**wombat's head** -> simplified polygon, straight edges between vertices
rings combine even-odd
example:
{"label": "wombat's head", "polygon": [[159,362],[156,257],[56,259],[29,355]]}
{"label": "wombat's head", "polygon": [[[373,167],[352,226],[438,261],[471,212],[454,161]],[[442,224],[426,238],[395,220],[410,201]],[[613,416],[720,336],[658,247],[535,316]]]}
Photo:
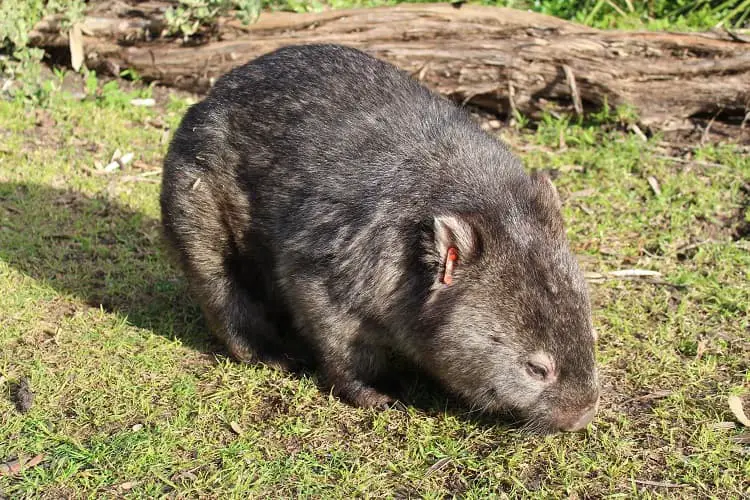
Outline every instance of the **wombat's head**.
{"label": "wombat's head", "polygon": [[456,213],[439,215],[434,218],[426,250],[435,271],[435,284],[424,310],[424,322],[432,322],[428,366],[452,390],[464,396],[477,411],[504,412],[527,423],[528,428],[542,432],[582,430],[591,421],[597,409],[599,394],[594,348],[595,340],[586,283],[567,242],[557,194],[549,179],[539,174],[521,178],[512,188],[512,195],[496,210],[486,210],[481,213]]}

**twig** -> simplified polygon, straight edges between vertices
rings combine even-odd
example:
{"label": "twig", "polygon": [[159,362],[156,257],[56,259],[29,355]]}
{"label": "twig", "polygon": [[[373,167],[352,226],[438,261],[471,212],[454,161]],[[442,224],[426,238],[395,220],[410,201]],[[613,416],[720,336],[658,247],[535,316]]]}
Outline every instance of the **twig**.
{"label": "twig", "polygon": [[427,477],[443,468],[451,461],[451,457],[444,457],[435,462],[432,466],[429,467],[425,473],[425,477]]}
{"label": "twig", "polygon": [[570,88],[571,93],[573,100],[574,108],[577,115],[583,115],[583,108],[581,99],[576,83],[575,76],[571,68],[567,65],[563,65],[563,69],[566,77],[567,82]]}
{"label": "twig", "polygon": [[668,282],[658,278],[662,275],[656,271],[636,269],[627,269],[625,270],[611,271],[607,273],[589,272],[584,273],[585,279],[592,283],[600,283],[609,280],[617,279],[635,281],[639,281],[655,285],[667,286],[679,290],[687,288],[685,285],[679,285]]}
{"label": "twig", "polygon": [[412,77],[416,77],[416,78],[419,82],[423,81],[426,74],[429,69],[430,62],[428,59],[424,64],[420,66],[420,68],[411,74]]}
{"label": "twig", "polygon": [[512,119],[516,116],[517,110],[515,99],[515,87],[514,89],[512,78],[508,78],[508,96],[510,111],[509,115]]}
{"label": "twig", "polygon": [[645,142],[649,141],[648,140],[648,139],[644,132],[635,124],[630,124],[629,126],[630,130],[634,132],[641,139]]}
{"label": "twig", "polygon": [[702,134],[700,142],[701,144],[705,144],[705,143],[708,139],[710,131],[711,128],[716,119],[723,109],[723,107],[720,107],[713,116],[707,125]]}
{"label": "twig", "polygon": [[690,487],[690,485],[684,484],[678,484],[659,481],[643,480],[634,479],[633,481],[637,484],[645,485],[650,486],[670,488],[679,488]]}
{"label": "twig", "polygon": [[660,155],[654,155],[654,158],[686,164],[693,164],[698,166],[713,167],[724,167],[726,166],[718,163],[701,161],[697,160],[690,160],[676,157]]}
{"label": "twig", "polygon": [[653,392],[639,396],[638,396],[625,400],[622,404],[627,404],[633,402],[639,401],[643,401],[655,399],[659,399],[667,397],[674,392],[670,390],[661,390]]}
{"label": "twig", "polygon": [[609,271],[608,275],[616,277],[660,277],[661,273],[657,271],[648,270],[642,269],[626,269],[622,270]]}
{"label": "twig", "polygon": [[725,33],[733,40],[739,42],[746,43],[750,43],[750,38],[743,36],[732,31],[725,27],[723,27]]}
{"label": "twig", "polygon": [[695,243],[684,245],[676,249],[674,253],[678,254],[707,244],[722,243],[718,240],[712,239],[705,239],[707,240],[700,241]]}
{"label": "twig", "polygon": [[609,5],[621,15],[621,16],[626,17],[627,17],[626,13],[618,6],[613,2],[610,0],[606,0],[606,3]]}
{"label": "twig", "polygon": [[131,176],[125,176],[118,179],[123,182],[143,182],[152,183],[156,184],[160,182],[158,179],[154,179],[149,177],[145,177],[135,175]]}

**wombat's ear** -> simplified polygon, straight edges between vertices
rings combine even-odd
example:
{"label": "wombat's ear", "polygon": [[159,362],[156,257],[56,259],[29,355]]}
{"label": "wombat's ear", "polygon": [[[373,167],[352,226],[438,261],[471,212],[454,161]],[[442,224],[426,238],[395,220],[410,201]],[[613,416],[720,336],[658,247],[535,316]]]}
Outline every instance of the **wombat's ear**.
{"label": "wombat's ear", "polygon": [[434,217],[434,238],[435,246],[441,261],[444,261],[452,247],[456,253],[458,260],[468,261],[478,253],[478,239],[476,231],[472,224],[471,218],[467,216],[455,215],[443,215]]}
{"label": "wombat's ear", "polygon": [[549,176],[546,174],[539,172],[532,172],[531,177],[537,199],[541,204],[556,211],[561,210],[561,201],[558,193]]}

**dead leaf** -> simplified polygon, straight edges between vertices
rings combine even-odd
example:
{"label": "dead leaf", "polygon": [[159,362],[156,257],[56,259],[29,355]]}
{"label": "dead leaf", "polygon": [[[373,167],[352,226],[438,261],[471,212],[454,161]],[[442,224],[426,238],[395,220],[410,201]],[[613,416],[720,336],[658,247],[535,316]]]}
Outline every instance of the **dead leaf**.
{"label": "dead leaf", "polygon": [[728,400],[729,405],[730,409],[739,422],[745,426],[750,428],[750,421],[744,412],[743,408],[742,401],[738,396],[730,396]]}
{"label": "dead leaf", "polygon": [[11,476],[16,474],[20,471],[22,467],[22,463],[17,459],[12,459],[8,461],[0,464],[0,476]]}
{"label": "dead leaf", "polygon": [[652,189],[656,196],[660,196],[661,195],[661,191],[660,186],[656,178],[652,176],[648,176],[647,181]]}
{"label": "dead leaf", "polygon": [[75,72],[78,72],[82,66],[84,59],[83,37],[80,24],[75,24],[69,32],[69,45],[71,57],[71,64]]}
{"label": "dead leaf", "polygon": [[155,105],[155,100],[152,98],[135,98],[137,99],[132,99],[130,102],[131,105],[136,106],[150,107]]}
{"label": "dead leaf", "polygon": [[707,343],[705,340],[700,340],[702,341],[699,341],[697,346],[695,358],[696,360],[700,360],[705,352],[706,351]]}
{"label": "dead leaf", "polygon": [[733,422],[727,421],[724,421],[720,422],[716,422],[709,425],[709,427],[713,428],[714,429],[734,429],[737,425]]}
{"label": "dead leaf", "polygon": [[137,485],[139,483],[132,481],[128,481],[117,486],[118,489],[126,491],[131,489]]}
{"label": "dead leaf", "polygon": [[240,425],[237,422],[233,421],[229,423],[231,428],[237,435],[243,435],[244,431]]}
{"label": "dead leaf", "polygon": [[119,158],[116,161],[123,167],[129,163],[134,158],[134,154],[131,152],[123,155]]}
{"label": "dead leaf", "polygon": [[426,477],[443,468],[451,461],[451,457],[444,457],[435,462],[432,466],[429,467],[425,473],[425,477]]}
{"label": "dead leaf", "polygon": [[172,481],[177,482],[183,482],[183,483],[196,481],[198,478],[193,472],[189,471],[185,471],[180,473],[179,473],[172,477]]}
{"label": "dead leaf", "polygon": [[44,454],[39,454],[34,457],[24,464],[24,468],[30,468],[40,464],[43,460],[44,460],[45,456]]}
{"label": "dead leaf", "polygon": [[133,425],[131,429],[134,432],[140,431],[143,427],[143,424],[138,423],[138,424]]}
{"label": "dead leaf", "polygon": [[0,463],[0,476],[6,475],[7,476],[13,476],[27,469],[37,466],[44,460],[45,456],[44,454],[39,454],[28,460],[25,460],[20,458],[12,459],[4,463]]}
{"label": "dead leaf", "polygon": [[730,440],[736,443],[741,444],[750,444],[750,433],[744,433],[739,435],[731,437]]}

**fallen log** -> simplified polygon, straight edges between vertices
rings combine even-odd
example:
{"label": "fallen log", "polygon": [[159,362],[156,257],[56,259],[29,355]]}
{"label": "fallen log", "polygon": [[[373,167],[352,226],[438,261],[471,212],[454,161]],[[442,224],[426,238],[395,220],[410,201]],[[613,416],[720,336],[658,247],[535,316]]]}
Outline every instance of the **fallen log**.
{"label": "fallen log", "polygon": [[[206,91],[219,75],[246,61],[283,45],[303,43],[340,43],[356,47],[399,66],[444,95],[506,116],[515,111],[534,118],[546,111],[583,113],[600,109],[605,102],[611,106],[627,105],[635,109],[642,126],[666,131],[694,127],[693,120],[701,118],[729,122],[744,128],[750,117],[750,44],[741,37],[710,33],[679,33],[602,31],[531,12],[466,4],[458,8],[448,4],[403,4],[391,7],[331,11],[315,14],[263,13],[255,24],[244,26],[236,20],[222,19],[209,42],[193,45],[163,37],[166,2],[125,3],[121,1],[95,4],[80,25],[87,67],[116,74],[131,67],[145,80],[199,92]],[[58,17],[44,19],[29,36],[32,44],[46,49],[68,46],[68,35],[60,32]]]}

